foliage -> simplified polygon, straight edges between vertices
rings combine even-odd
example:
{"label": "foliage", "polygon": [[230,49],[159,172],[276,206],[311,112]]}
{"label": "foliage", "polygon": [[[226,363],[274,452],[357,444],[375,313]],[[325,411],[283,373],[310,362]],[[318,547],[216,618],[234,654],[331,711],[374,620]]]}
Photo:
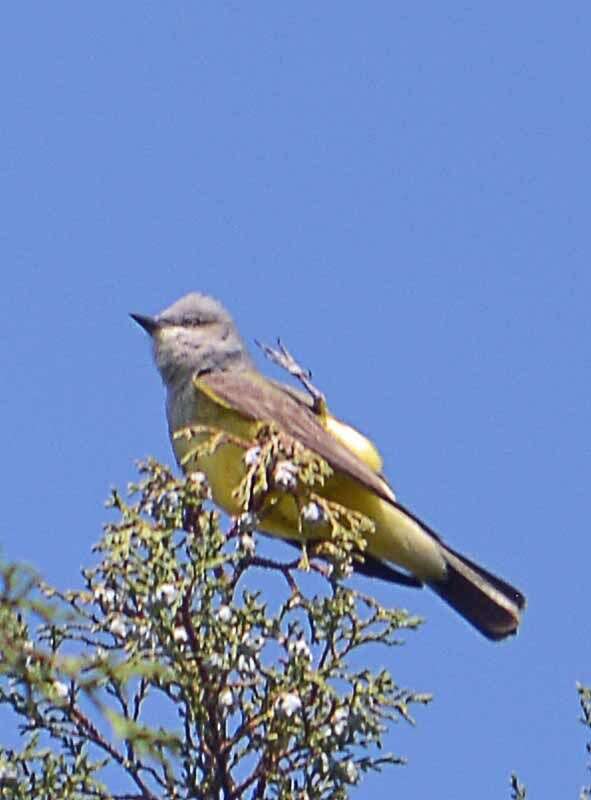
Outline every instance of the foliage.
{"label": "foliage", "polygon": [[[579,701],[582,714],[581,719],[582,723],[588,728],[591,728],[591,687],[578,684],[577,689],[579,697]],[[586,786],[581,791],[580,796],[580,800],[589,800],[591,797],[591,786]],[[586,747],[588,753],[591,753],[591,743],[588,743]]]}
{"label": "foliage", "polygon": [[[411,707],[430,698],[399,687],[387,671],[357,666],[374,662],[365,651],[372,646],[397,644],[399,630],[416,627],[419,621],[400,611],[384,609],[373,599],[342,585],[367,522],[324,503],[314,515],[314,491],[327,469],[287,450],[270,430],[249,457],[248,485],[239,486],[245,513],[226,530],[209,503],[205,477],[198,472],[178,481],[168,469],[152,460],[140,465],[141,481],[132,488],[129,502],[114,490],[109,504],[118,517],[107,525],[97,550],[99,563],[83,571],[85,586],[82,590],[59,591],[26,569],[3,566],[0,602],[0,702],[16,716],[22,749],[0,748],[0,797],[7,798],[220,798],[345,798],[366,772],[403,761],[400,757],[381,753],[383,733],[390,722],[411,720]],[[333,535],[320,560],[314,547],[303,558],[280,562],[259,556],[253,533],[262,493],[279,489],[295,494],[307,524],[329,524]],[[272,593],[256,589],[259,569],[277,578]],[[126,789],[109,790],[106,783]]]}
{"label": "foliage", "polygon": [[[591,688],[578,683],[577,688],[579,697],[579,701],[582,714],[581,721],[587,728],[591,728]],[[511,784],[512,792],[511,796],[512,800],[525,800],[527,794],[525,786],[521,784],[515,773],[511,777]],[[581,789],[580,796],[580,800],[590,800],[591,796],[591,786],[586,786]],[[587,743],[587,752],[591,754],[591,743]]]}
{"label": "foliage", "polygon": [[512,773],[511,778],[511,787],[512,791],[511,796],[511,800],[526,800],[527,793],[525,786],[521,783],[516,775]]}

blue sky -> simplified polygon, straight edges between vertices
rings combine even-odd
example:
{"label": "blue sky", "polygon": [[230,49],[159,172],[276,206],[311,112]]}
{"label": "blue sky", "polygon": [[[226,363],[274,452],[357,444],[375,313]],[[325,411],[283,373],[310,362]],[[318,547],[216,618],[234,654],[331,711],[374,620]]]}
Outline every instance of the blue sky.
{"label": "blue sky", "polygon": [[163,413],[163,393],[142,334],[126,315],[130,311],[156,312],[188,290],[206,291],[225,301],[249,341],[281,336],[325,391],[333,410],[371,435],[379,445],[400,498],[464,551],[525,589],[530,604],[517,639],[495,646],[480,638],[431,594],[375,585],[378,597],[426,616],[428,623],[406,648],[376,654],[401,684],[435,693],[435,703],[419,715],[417,728],[393,728],[386,746],[409,757],[409,766],[369,778],[352,797],[390,790],[407,797],[508,798],[508,773],[516,769],[535,797],[575,797],[586,779],[585,733],[577,721],[576,680],[591,682],[588,594],[589,533],[590,237],[589,211],[591,107],[588,98],[591,11],[588,3],[446,4],[94,3],[57,2],[50,5],[21,3],[4,8],[0,36],[3,109],[0,136],[3,211],[0,217],[3,457],[1,471],[4,501],[1,537],[6,557],[31,562],[61,586],[74,585],[107,516],[102,504],[112,484],[123,486],[134,477],[134,459],[150,454],[171,462]]}

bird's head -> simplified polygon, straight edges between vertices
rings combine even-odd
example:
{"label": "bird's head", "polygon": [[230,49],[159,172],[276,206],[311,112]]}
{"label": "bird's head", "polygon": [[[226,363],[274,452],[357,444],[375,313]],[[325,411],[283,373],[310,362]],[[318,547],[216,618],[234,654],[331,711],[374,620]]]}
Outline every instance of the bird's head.
{"label": "bird's head", "polygon": [[134,313],[130,315],[151,337],[155,361],[165,384],[169,386],[188,379],[194,375],[249,366],[251,362],[245,345],[228,311],[215,298],[199,293],[190,293],[177,301],[154,317]]}

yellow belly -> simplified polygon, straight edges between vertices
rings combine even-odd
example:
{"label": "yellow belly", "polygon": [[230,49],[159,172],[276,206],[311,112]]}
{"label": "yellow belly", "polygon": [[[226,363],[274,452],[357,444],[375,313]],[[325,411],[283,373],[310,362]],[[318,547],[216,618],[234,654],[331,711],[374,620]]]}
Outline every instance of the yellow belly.
{"label": "yellow belly", "polygon": [[[423,580],[441,578],[445,569],[439,548],[431,537],[413,520],[395,506],[379,497],[358,482],[341,473],[334,473],[326,482],[320,493],[323,497],[367,516],[375,525],[375,531],[368,537],[367,551],[375,557],[401,565]],[[243,511],[233,493],[246,475],[245,447],[226,443],[219,445],[213,454],[203,455],[187,464],[187,471],[200,470],[206,473],[214,502],[230,515],[235,517]],[[302,527],[295,498],[286,492],[276,492],[269,495],[258,527],[266,533],[283,538],[296,539],[316,539],[330,536],[329,530],[318,525]],[[254,424],[244,421],[242,425],[232,425],[232,433],[241,437],[247,442],[253,439]],[[197,440],[188,441],[182,438],[175,441],[175,448],[179,461],[196,445]]]}

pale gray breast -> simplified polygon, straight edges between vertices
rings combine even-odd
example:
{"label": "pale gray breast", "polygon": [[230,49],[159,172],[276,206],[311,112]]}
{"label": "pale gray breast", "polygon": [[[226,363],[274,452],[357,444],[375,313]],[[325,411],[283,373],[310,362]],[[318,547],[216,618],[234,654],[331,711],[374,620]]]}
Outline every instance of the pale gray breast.
{"label": "pale gray breast", "polygon": [[188,426],[194,422],[196,409],[197,397],[192,381],[181,381],[167,386],[166,410],[169,432],[172,441],[173,432]]}

